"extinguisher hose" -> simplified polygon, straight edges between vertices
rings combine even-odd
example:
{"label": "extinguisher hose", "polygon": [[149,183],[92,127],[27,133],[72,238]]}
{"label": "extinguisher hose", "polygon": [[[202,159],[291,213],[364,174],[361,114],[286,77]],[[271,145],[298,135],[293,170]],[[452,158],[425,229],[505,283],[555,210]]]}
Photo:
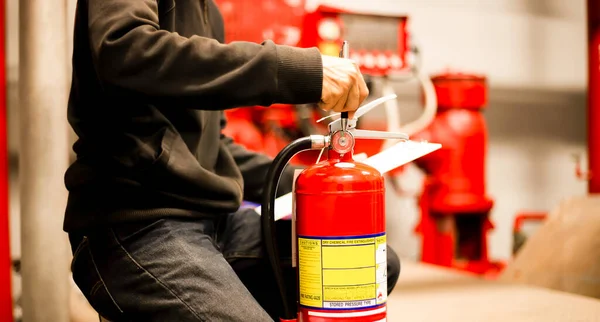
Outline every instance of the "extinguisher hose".
{"label": "extinguisher hose", "polygon": [[310,137],[304,137],[296,140],[291,143],[278,153],[271,165],[267,174],[266,183],[261,208],[261,225],[265,247],[281,297],[281,300],[283,304],[284,314],[283,318],[291,320],[296,318],[296,311],[291,309],[283,274],[276,238],[275,223],[275,202],[277,189],[281,175],[289,161],[298,153],[306,150],[310,150],[312,146],[312,141]]}

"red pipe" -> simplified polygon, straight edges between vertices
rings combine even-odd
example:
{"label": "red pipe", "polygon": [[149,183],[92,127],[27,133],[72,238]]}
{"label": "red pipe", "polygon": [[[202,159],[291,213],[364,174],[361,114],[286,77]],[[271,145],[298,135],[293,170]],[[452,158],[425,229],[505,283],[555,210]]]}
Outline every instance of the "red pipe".
{"label": "red pipe", "polygon": [[588,144],[589,168],[591,175],[588,187],[589,193],[600,193],[600,0],[588,0],[587,4],[588,18],[588,58],[589,62],[588,89]]}
{"label": "red pipe", "polygon": [[547,217],[547,213],[543,212],[523,212],[518,214],[517,214],[514,221],[513,232],[517,233],[521,231],[523,224],[527,221],[542,221],[546,219]]}
{"label": "red pipe", "polygon": [[6,69],[5,30],[5,0],[0,0],[0,321],[13,322],[13,313],[11,283],[11,262],[9,228],[9,208],[8,204],[9,196],[9,172],[8,167],[7,120],[6,97]]}

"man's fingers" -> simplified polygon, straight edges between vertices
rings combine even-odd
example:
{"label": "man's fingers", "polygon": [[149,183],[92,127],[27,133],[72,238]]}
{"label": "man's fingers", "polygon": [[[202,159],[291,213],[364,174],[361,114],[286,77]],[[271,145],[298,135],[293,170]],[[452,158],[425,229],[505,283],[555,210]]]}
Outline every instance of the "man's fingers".
{"label": "man's fingers", "polygon": [[333,107],[335,102],[335,95],[331,91],[336,89],[336,84],[329,78],[324,78],[323,88],[324,88],[323,94],[322,98],[318,104],[319,108],[320,108],[325,111],[329,112]]}
{"label": "man's fingers", "polygon": [[317,106],[321,109],[326,112],[329,112],[329,108],[328,110],[327,105],[322,99],[321,101],[317,103]]}
{"label": "man's fingers", "polygon": [[344,111],[349,113],[348,117],[351,118],[350,113],[354,114],[354,113],[358,108],[360,105],[360,93],[359,86],[360,88],[359,82],[355,82],[354,86],[352,86],[349,92],[348,98],[345,105],[344,110]]}
{"label": "man's fingers", "polygon": [[359,91],[359,105],[363,103],[364,100],[368,97],[369,93],[369,91],[365,81],[361,72],[360,71],[359,67],[357,65],[358,73],[358,74],[360,78],[357,82],[359,85],[358,89]]}
{"label": "man's fingers", "polygon": [[338,95],[333,96],[337,99],[336,101],[332,108],[332,110],[336,112],[340,112],[344,111],[348,97],[349,92],[346,90],[340,89],[338,93],[335,93]]}
{"label": "man's fingers", "polygon": [[318,106],[325,111],[348,112],[348,117],[353,117],[355,112],[368,95],[368,89],[357,63],[350,60],[327,56],[322,56],[323,66],[323,82],[322,99]]}

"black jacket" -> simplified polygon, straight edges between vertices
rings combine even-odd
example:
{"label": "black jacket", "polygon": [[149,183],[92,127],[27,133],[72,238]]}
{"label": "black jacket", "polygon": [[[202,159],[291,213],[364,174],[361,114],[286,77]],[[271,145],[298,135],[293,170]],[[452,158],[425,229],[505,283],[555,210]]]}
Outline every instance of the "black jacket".
{"label": "black jacket", "polygon": [[[65,180],[69,193],[64,229],[70,231],[118,222],[169,216],[211,216],[236,211],[243,200],[259,201],[270,159],[262,155],[249,152],[220,133],[225,123],[223,109],[255,105],[269,106],[274,103],[314,103],[320,100],[322,88],[322,66],[320,52],[315,48],[303,49],[277,45],[270,41],[260,44],[241,42],[225,45],[223,21],[216,5],[210,0],[79,0],[77,5],[74,40],[72,85],[68,109],[68,120],[79,137],[73,148],[78,158],[66,172]],[[291,175],[290,171],[281,183],[286,193],[290,189]]]}

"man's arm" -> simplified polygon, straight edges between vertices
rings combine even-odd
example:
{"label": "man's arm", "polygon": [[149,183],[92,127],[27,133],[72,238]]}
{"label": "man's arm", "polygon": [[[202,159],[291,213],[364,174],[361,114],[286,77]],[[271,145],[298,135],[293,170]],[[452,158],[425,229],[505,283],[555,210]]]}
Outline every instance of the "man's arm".
{"label": "man's arm", "polygon": [[[221,139],[227,147],[232,155],[242,174],[244,182],[244,200],[257,203],[261,203],[266,183],[266,175],[273,160],[269,157],[263,154],[250,151],[241,145],[235,143],[233,139],[221,133]],[[279,182],[277,193],[278,197],[292,191],[294,170],[301,168],[289,165],[285,169]],[[224,113],[221,114],[221,128],[223,129],[226,125],[226,119]]]}
{"label": "man's arm", "polygon": [[157,102],[174,102],[183,107],[210,109],[225,109],[231,107],[257,105],[267,106],[273,103],[316,103],[321,99],[323,80],[323,67],[320,53],[317,48],[305,49],[276,45],[270,41],[259,44],[247,42],[238,42],[230,44],[220,44],[217,40],[195,36],[188,38],[159,28],[157,0],[88,0],[88,22],[92,53],[100,79],[108,86],[144,94]]}

